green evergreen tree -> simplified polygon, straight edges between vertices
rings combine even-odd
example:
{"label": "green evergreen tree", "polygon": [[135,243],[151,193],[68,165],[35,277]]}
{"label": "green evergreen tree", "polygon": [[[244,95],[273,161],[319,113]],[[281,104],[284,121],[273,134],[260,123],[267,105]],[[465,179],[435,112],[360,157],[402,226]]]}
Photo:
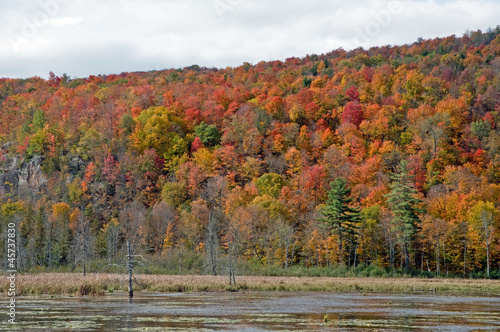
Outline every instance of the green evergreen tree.
{"label": "green evergreen tree", "polygon": [[220,143],[220,140],[222,136],[215,125],[209,125],[203,122],[201,124],[196,127],[195,128],[195,135],[200,138],[200,139],[204,146],[212,147],[215,146]]}
{"label": "green evergreen tree", "polygon": [[347,187],[347,181],[343,178],[338,178],[329,184],[331,188],[328,193],[328,198],[325,206],[322,211],[323,216],[320,220],[329,225],[334,232],[338,235],[338,252],[340,262],[343,262],[343,258],[342,245],[345,238],[350,237],[352,241],[357,233],[357,225],[361,220],[360,210],[350,206],[352,199],[350,196],[351,189]]}
{"label": "green evergreen tree", "polygon": [[402,254],[404,258],[404,266],[407,271],[409,270],[409,256],[410,246],[412,245],[416,235],[421,228],[419,226],[420,220],[418,214],[425,212],[420,208],[422,201],[417,196],[418,192],[415,188],[413,180],[414,176],[409,174],[408,163],[406,160],[401,160],[397,167],[397,172],[391,175],[390,193],[386,195],[388,204],[391,209],[394,216],[393,221],[401,237],[402,247]]}

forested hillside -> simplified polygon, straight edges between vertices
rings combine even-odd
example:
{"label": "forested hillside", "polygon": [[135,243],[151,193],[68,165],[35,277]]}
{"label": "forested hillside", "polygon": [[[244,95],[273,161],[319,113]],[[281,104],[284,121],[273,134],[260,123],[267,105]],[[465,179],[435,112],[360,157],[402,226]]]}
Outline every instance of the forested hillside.
{"label": "forested hillside", "polygon": [[[0,197],[3,238],[9,222],[18,222],[19,270],[65,266],[81,268],[84,263],[121,258],[127,238],[137,251],[166,258],[177,256],[182,271],[183,257],[203,257],[206,273],[222,273],[239,260],[263,266],[337,266],[376,265],[385,268],[405,268],[454,275],[500,276],[500,27],[485,33],[480,31],[440,39],[420,40],[410,45],[345,51],[340,49],[329,53],[222,69],[191,67],[181,69],[76,78],[51,74],[50,78],[0,79]],[[5,249],[1,261],[6,264]]]}

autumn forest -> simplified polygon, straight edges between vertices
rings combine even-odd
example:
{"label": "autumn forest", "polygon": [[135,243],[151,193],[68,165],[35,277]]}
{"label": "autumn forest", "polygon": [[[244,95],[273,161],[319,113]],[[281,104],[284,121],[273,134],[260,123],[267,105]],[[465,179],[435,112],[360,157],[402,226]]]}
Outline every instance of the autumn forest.
{"label": "autumn forest", "polygon": [[[0,79],[0,232],[5,239],[8,222],[18,225],[18,271],[96,271],[106,271],[112,263],[122,261],[128,240],[134,250],[158,265],[169,265],[168,273],[238,274],[242,267],[289,269],[332,269],[338,267],[460,277],[500,277],[500,26],[485,32],[477,31],[458,36],[417,41],[413,44],[317,54],[219,69],[198,67],[73,78],[63,74],[50,73],[50,78]],[[4,249],[0,261],[5,265],[7,261]]]}

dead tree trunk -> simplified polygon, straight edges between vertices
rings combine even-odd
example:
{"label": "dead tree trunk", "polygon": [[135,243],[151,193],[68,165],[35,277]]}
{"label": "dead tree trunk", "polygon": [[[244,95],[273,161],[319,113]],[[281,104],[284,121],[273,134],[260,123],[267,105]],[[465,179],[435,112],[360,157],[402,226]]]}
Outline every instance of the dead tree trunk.
{"label": "dead tree trunk", "polygon": [[83,275],[85,278],[86,274],[86,253],[84,248],[83,257]]}
{"label": "dead tree trunk", "polygon": [[133,267],[131,251],[130,240],[127,240],[128,262],[128,272],[129,276],[128,285],[128,290],[129,298],[132,298],[133,296],[133,286],[132,277]]}

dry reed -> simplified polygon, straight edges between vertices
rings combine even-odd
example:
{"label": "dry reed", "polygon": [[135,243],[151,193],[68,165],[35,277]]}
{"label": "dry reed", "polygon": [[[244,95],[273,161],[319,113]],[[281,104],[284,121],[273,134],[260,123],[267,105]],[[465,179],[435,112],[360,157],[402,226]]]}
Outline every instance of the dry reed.
{"label": "dry reed", "polygon": [[[311,291],[376,293],[380,292],[409,293],[423,292],[456,295],[500,295],[500,280],[468,279],[445,279],[391,278],[341,278],[319,277],[275,277],[241,276],[236,278],[237,286],[233,287],[228,286],[228,277],[222,276],[182,275],[135,275],[135,287],[137,291],[165,292],[193,292],[216,291]],[[47,273],[45,274],[19,274],[17,280],[17,293],[22,295],[39,294],[102,295],[107,292],[120,291],[125,291],[127,286],[124,276],[117,274],[88,274],[85,278],[82,274],[66,273]],[[6,293],[8,286],[8,279],[4,277],[0,279],[0,292]]]}

